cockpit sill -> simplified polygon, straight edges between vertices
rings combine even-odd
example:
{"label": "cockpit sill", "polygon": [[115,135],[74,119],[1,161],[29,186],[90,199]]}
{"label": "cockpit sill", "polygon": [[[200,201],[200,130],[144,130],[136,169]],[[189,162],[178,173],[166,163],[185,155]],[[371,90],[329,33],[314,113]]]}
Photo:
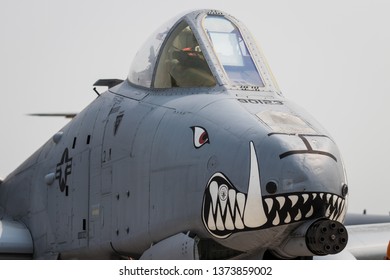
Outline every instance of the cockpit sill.
{"label": "cockpit sill", "polygon": [[221,98],[221,95],[226,95],[227,98],[235,98],[240,104],[265,105],[282,105],[285,103],[285,99],[282,93],[271,90],[260,89],[248,87],[222,86],[217,85],[211,88],[203,88],[199,87],[195,88],[170,88],[166,89],[148,88],[133,84],[127,80],[122,83],[107,90],[114,94],[139,101],[144,99],[147,96],[175,96],[198,95],[213,95],[217,98]]}

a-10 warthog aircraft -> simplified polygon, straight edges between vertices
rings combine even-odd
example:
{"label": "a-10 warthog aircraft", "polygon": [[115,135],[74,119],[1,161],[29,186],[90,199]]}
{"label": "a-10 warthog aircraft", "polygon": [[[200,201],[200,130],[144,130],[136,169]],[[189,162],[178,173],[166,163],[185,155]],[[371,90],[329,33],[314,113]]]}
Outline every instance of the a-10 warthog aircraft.
{"label": "a-10 warthog aircraft", "polygon": [[126,80],[100,80],[95,84],[109,86],[108,90],[97,98],[19,167],[2,181],[0,188],[0,255],[4,258],[65,259],[69,258],[90,259],[122,258],[145,259],[190,259],[273,258],[290,259],[337,254],[346,247],[348,240],[347,230],[343,223],[347,211],[348,187],[344,166],[338,149],[332,138],[312,117],[284,97],[278,88],[263,56],[243,24],[232,16],[216,10],[198,10],[176,17],[154,33],[136,55]]}

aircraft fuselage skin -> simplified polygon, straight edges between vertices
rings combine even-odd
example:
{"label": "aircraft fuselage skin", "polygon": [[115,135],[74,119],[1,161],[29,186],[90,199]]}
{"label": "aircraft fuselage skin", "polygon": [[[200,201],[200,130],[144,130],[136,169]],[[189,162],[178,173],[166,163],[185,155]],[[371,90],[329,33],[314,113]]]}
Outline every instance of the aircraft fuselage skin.
{"label": "aircraft fuselage skin", "polygon": [[[133,257],[139,256],[154,243],[181,232],[195,234],[201,239],[213,239],[224,246],[244,252],[255,251],[260,248],[278,248],[295,228],[302,223],[322,218],[342,221],[345,213],[345,190],[346,180],[340,155],[332,139],[312,118],[280,95],[268,93],[227,90],[220,86],[211,92],[194,89],[144,90],[133,86],[126,81],[101,95],[16,170],[5,179],[0,188],[0,204],[7,214],[26,224],[33,238],[35,258],[61,257],[66,258],[108,258],[117,253]],[[261,184],[249,190],[251,184]],[[254,218],[248,215],[254,210]]]}

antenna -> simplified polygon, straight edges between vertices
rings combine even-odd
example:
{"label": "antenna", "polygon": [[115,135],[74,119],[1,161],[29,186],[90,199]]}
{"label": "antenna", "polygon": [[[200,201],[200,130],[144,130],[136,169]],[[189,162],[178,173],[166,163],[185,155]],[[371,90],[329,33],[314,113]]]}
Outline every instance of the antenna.
{"label": "antenna", "polygon": [[98,96],[100,96],[100,94],[97,90],[95,86],[93,89]]}

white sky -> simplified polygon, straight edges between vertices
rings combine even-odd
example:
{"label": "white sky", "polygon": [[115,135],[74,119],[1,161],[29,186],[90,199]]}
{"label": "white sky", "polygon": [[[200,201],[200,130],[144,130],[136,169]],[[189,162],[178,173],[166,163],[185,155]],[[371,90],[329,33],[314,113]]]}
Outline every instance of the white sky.
{"label": "white sky", "polygon": [[390,210],[390,185],[386,178],[390,171],[390,135],[389,128],[390,112],[387,108],[390,102],[390,0],[330,0],[326,1],[304,0],[241,0],[229,1],[207,0],[188,1],[168,0],[161,1],[91,0],[34,0],[0,0],[0,84],[1,88],[0,115],[1,140],[0,151],[0,176],[5,177],[65,124],[67,120],[60,118],[41,118],[27,117],[26,113],[43,112],[79,112],[96,97],[91,85],[100,78],[126,78],[133,57],[146,38],[164,22],[183,11],[202,8],[220,9],[233,15],[245,23],[259,43],[285,96],[303,107],[318,119],[336,140],[346,163],[350,193],[349,212],[362,212],[365,208],[369,213],[388,214]]}

